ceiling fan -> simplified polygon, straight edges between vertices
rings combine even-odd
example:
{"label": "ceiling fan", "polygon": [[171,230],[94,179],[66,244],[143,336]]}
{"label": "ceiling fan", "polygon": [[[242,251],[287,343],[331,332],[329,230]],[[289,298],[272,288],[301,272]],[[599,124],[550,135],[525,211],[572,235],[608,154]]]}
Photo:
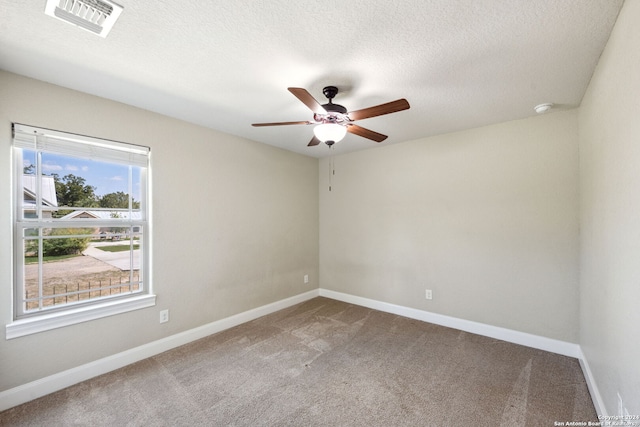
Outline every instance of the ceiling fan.
{"label": "ceiling fan", "polygon": [[325,86],[322,93],[329,99],[328,103],[321,105],[306,89],[291,87],[287,89],[301,101],[314,113],[312,121],[302,121],[267,123],[255,123],[251,125],[256,127],[269,126],[294,125],[316,125],[314,129],[314,136],[307,146],[315,146],[322,142],[330,146],[344,138],[347,132],[378,142],[384,141],[387,136],[352,123],[356,121],[409,109],[410,105],[405,98],[371,107],[349,112],[344,106],[331,102],[338,92],[338,88],[334,86]]}

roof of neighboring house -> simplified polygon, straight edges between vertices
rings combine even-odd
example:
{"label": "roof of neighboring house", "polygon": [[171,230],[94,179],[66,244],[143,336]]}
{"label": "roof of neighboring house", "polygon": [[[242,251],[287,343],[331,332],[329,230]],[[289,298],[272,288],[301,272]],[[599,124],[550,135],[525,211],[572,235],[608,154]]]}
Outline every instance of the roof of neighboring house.
{"label": "roof of neighboring house", "polygon": [[[43,207],[50,207],[57,208],[58,205],[55,187],[55,182],[53,176],[44,176],[43,174],[41,182],[41,192]],[[36,176],[29,174],[23,174],[23,186],[25,195],[23,205],[28,208],[32,206],[35,210],[36,188]]]}
{"label": "roof of neighboring house", "polygon": [[67,214],[60,219],[88,218],[97,219],[112,219],[114,218],[113,214],[117,212],[118,218],[125,219],[141,220],[142,218],[141,212],[131,212],[131,218],[128,211],[114,210],[113,211],[107,210],[80,210]]}

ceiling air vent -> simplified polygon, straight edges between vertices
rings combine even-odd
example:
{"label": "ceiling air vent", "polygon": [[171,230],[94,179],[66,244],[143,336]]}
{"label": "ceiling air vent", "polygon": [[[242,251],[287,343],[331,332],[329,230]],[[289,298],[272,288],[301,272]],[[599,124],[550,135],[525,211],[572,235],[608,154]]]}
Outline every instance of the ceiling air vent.
{"label": "ceiling air vent", "polygon": [[72,24],[103,37],[107,35],[122,12],[123,7],[111,1],[99,0],[47,0],[45,8],[45,14]]}

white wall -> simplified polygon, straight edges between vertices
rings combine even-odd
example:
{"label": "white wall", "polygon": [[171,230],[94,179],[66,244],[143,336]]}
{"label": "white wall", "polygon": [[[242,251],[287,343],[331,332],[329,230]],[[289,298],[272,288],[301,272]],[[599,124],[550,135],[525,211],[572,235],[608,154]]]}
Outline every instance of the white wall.
{"label": "white wall", "polygon": [[[0,200],[10,200],[9,169],[10,125],[11,121],[152,146],[154,198],[154,284],[159,299],[156,307],[0,343],[0,391],[289,296],[319,287],[354,295],[581,344],[609,414],[616,414],[618,392],[631,414],[640,414],[640,309],[640,81],[640,1],[626,1],[579,111],[565,111],[336,157],[331,193],[328,189],[330,159],[315,160],[112,102],[0,71]],[[11,244],[10,206],[0,203],[0,321],[10,322]],[[158,325],[158,310],[169,307],[172,321]],[[426,287],[434,291],[433,301],[423,299]],[[302,285],[302,274],[310,274],[310,284]],[[178,203],[190,206],[188,217]]]}
{"label": "white wall", "polygon": [[[320,161],[320,286],[327,289],[574,343],[578,341],[578,164],[577,111],[561,112],[339,156],[335,157],[335,174],[332,178],[332,192],[328,191],[330,158]],[[433,289],[433,301],[425,300],[425,288]]]}
{"label": "white wall", "polygon": [[618,414],[618,392],[631,414],[640,414],[640,48],[640,2],[627,0],[624,5],[581,105],[579,119],[580,148],[581,234],[580,343],[597,383],[608,413]]}
{"label": "white wall", "polygon": [[[15,122],[150,146],[152,155],[153,215],[153,284],[158,304],[154,307],[7,341],[0,337],[0,392],[7,389],[257,307],[318,288],[318,172],[316,159],[238,138],[125,105],[0,71],[0,200],[11,200],[10,163],[11,123]],[[9,203],[0,203],[0,321],[3,326],[11,321],[11,211]],[[170,323],[159,325],[158,311],[170,308]],[[303,274],[310,274],[309,284],[303,284]]]}

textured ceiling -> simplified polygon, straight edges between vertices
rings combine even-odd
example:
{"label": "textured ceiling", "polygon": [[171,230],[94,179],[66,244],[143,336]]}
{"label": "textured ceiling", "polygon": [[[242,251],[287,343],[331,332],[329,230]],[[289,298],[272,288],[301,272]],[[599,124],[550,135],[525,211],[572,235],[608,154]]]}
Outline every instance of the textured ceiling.
{"label": "textured ceiling", "polygon": [[[535,105],[551,101],[561,109],[578,107],[624,0],[416,0],[286,1],[118,0],[125,10],[106,39],[44,15],[44,0],[0,0],[0,65],[2,69],[121,102],[318,158],[330,154],[327,146],[306,147],[312,136],[312,126],[252,127],[253,122],[312,120],[312,114],[286,87],[305,87],[318,101],[325,102],[322,87],[335,84],[341,91],[334,101],[354,110],[406,97],[412,109],[356,122],[362,126],[389,136],[384,145],[531,116]],[[351,134],[335,146],[335,153],[371,148],[379,144]]]}

